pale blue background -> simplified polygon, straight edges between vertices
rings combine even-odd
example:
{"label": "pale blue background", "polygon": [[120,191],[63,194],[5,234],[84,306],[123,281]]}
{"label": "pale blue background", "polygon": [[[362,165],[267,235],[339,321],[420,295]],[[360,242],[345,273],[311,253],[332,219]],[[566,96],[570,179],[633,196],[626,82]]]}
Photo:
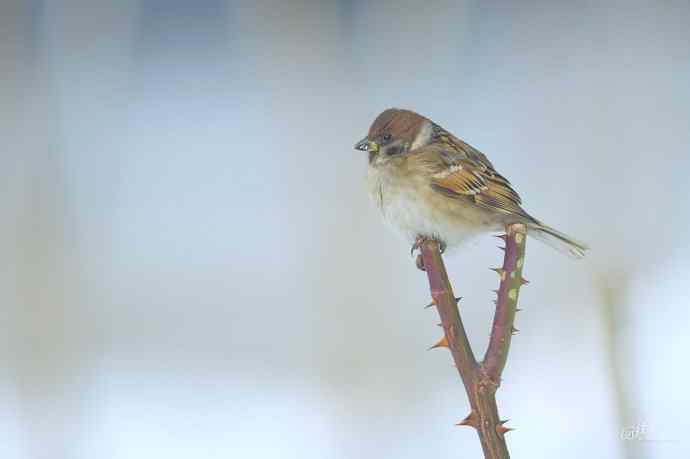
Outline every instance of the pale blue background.
{"label": "pale blue background", "polygon": [[[366,157],[352,149],[378,111],[391,106],[411,108],[427,115],[488,154],[500,172],[509,177],[535,216],[592,244],[591,256],[578,263],[530,241],[518,328],[499,398],[501,412],[517,430],[507,438],[515,458],[682,458],[690,408],[686,389],[689,310],[690,36],[690,7],[686,1],[532,2],[305,1],[3,0],[0,4],[0,268],[0,455],[3,459],[274,458],[474,458],[482,454],[475,433],[452,426],[468,413],[466,397],[446,351],[426,351],[440,336],[434,310],[422,310],[429,297],[424,276],[415,269],[407,245],[389,235],[364,191]],[[472,342],[481,354],[489,331],[495,275],[486,269],[501,262],[495,239],[488,237],[447,257]],[[644,426],[647,437],[622,441],[622,431]]]}

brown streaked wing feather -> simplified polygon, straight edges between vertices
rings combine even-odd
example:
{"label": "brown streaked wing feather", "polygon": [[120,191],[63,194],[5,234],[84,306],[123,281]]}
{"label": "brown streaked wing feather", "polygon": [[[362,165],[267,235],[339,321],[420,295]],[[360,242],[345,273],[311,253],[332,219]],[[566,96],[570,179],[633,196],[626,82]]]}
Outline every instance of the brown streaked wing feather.
{"label": "brown streaked wing feather", "polygon": [[466,158],[495,172],[492,164],[484,154],[478,150],[437,125],[434,125],[434,134],[437,144],[441,145],[454,152],[462,155]]}
{"label": "brown streaked wing feather", "polygon": [[442,130],[437,142],[427,147],[428,154],[441,158],[437,163],[432,178],[432,188],[449,196],[464,197],[480,207],[510,215],[516,215],[531,221],[535,220],[521,208],[521,199],[508,180],[497,172],[484,154],[462,141]]}
{"label": "brown streaked wing feather", "polygon": [[462,195],[476,195],[489,189],[486,178],[470,161],[458,158],[453,163],[448,165],[432,176],[433,183],[438,186]]}

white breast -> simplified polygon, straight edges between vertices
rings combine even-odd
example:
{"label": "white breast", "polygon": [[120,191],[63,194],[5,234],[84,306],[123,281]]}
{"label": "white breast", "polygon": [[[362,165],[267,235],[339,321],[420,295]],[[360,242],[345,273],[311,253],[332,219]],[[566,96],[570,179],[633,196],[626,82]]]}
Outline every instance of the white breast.
{"label": "white breast", "polygon": [[387,168],[370,166],[368,174],[369,195],[380,210],[386,222],[411,245],[418,235],[429,236],[441,239],[449,246],[459,245],[480,233],[490,230],[483,222],[483,212],[465,206],[458,200],[450,199],[431,189],[427,181],[422,177],[400,177],[390,173]]}

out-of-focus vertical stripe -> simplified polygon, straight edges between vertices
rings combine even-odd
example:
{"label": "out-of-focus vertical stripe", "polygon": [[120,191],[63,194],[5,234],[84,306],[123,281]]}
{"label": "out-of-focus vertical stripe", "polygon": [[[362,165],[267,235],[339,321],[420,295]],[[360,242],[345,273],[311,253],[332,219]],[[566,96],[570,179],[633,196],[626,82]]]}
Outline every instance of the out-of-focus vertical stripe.
{"label": "out-of-focus vertical stripe", "polygon": [[90,432],[92,369],[97,361],[100,343],[88,302],[88,261],[83,256],[85,246],[94,235],[90,211],[98,207],[102,192],[95,179],[108,165],[104,158],[113,158],[106,139],[115,120],[117,92],[127,77],[126,69],[114,62],[126,62],[128,26],[131,20],[131,1],[118,2],[117,6],[83,1],[59,2],[3,2],[2,7],[15,3],[15,14],[0,13],[3,34],[10,30],[11,40],[2,40],[4,48],[13,43],[16,54],[3,60],[3,76],[12,76],[0,86],[4,99],[8,92],[11,102],[0,109],[9,111],[10,128],[3,136],[3,151],[10,153],[2,168],[12,176],[2,184],[11,188],[10,196],[17,210],[2,227],[11,234],[0,239],[10,247],[2,251],[14,272],[15,298],[3,304],[3,313],[10,314],[12,327],[2,336],[8,338],[8,366],[17,401],[16,410],[11,412],[20,426],[21,454],[34,458],[80,458],[91,440]]}

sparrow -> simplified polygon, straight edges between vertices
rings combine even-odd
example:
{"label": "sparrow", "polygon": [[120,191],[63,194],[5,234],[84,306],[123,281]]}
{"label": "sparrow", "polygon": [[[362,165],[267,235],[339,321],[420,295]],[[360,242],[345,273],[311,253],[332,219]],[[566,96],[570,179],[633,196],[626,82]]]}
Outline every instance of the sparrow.
{"label": "sparrow", "polygon": [[459,246],[481,234],[500,231],[508,224],[517,223],[525,224],[529,235],[574,258],[582,258],[588,247],[559,231],[544,224],[523,210],[521,198],[504,176],[498,173],[493,165],[484,154],[424,116],[409,110],[393,108],[383,111],[371,124],[367,136],[355,144],[355,149],[368,152],[368,185],[369,195],[387,222],[411,244],[413,252],[426,237],[438,240],[442,248]]}

